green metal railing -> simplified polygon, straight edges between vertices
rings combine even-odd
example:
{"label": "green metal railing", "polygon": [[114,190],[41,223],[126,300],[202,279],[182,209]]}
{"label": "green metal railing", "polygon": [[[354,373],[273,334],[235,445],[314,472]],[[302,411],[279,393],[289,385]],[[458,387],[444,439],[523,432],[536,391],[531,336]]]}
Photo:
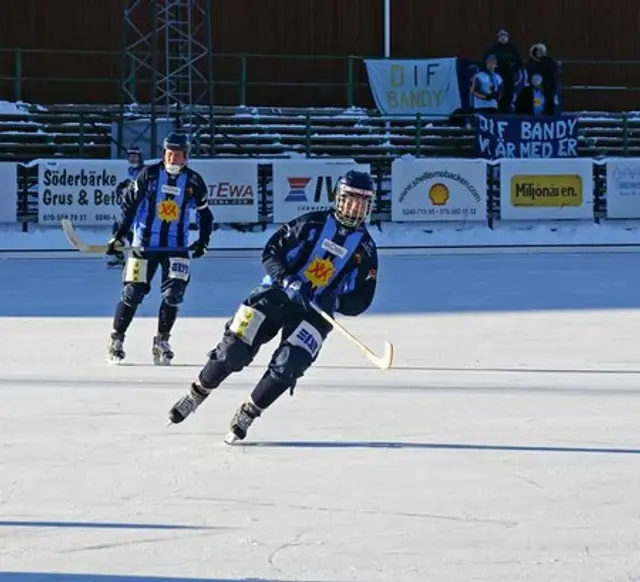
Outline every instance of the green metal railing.
{"label": "green metal railing", "polygon": [[[247,53],[213,53],[211,57],[216,68],[226,63],[225,73],[212,80],[213,87],[234,87],[236,97],[234,101],[240,105],[247,105],[249,89],[256,88],[276,87],[343,88],[345,103],[349,106],[356,105],[356,92],[358,88],[368,88],[368,82],[358,79],[358,66],[364,71],[363,56],[255,54]],[[119,90],[124,83],[137,86],[140,91],[147,90],[154,84],[154,80],[149,78],[134,78],[125,71],[127,57],[120,51],[94,50],[55,50],[10,48],[0,48],[0,58],[8,64],[4,68],[7,72],[0,76],[0,82],[10,82],[13,86],[13,101],[23,101],[25,97],[25,85],[31,83],[84,85],[88,84],[106,86]],[[259,67],[257,62],[265,60],[285,60],[291,62],[309,62],[331,64],[341,63],[343,71],[339,78],[331,74],[335,81],[303,81],[271,79],[267,80],[257,80]],[[109,63],[111,69],[118,73],[107,76],[98,76],[36,75],[29,71],[35,67],[28,62],[33,58],[39,60],[43,59],[56,60],[58,65],[66,65],[67,70],[72,66],[69,59],[74,59],[74,65],[82,64],[82,59],[101,59],[105,63]],[[193,86],[197,89],[204,87],[205,83],[195,78]],[[134,53],[138,59],[144,60],[147,54]],[[100,67],[91,66],[92,70]],[[56,66],[48,68],[55,70]],[[229,61],[233,63],[230,68]]]}
{"label": "green metal railing", "polygon": [[[364,60],[369,57],[354,55],[298,55],[235,53],[212,53],[210,57],[216,72],[211,84],[214,94],[213,104],[220,104],[215,97],[217,89],[225,89],[228,103],[236,105],[263,105],[250,100],[253,89],[278,88],[301,88],[335,91],[335,106],[372,106]],[[0,82],[13,85],[13,101],[50,102],[39,98],[35,91],[27,91],[27,87],[34,83],[66,88],[70,95],[73,88],[83,84],[101,87],[115,97],[104,102],[119,102],[123,83],[136,90],[131,93],[142,95],[149,92],[155,81],[149,77],[151,72],[142,70],[137,79],[128,70],[127,56],[122,51],[96,50],[56,50],[9,48],[0,48],[0,62],[4,62],[4,74],[0,76]],[[596,82],[585,73],[585,67],[602,66],[614,72],[632,73],[640,61],[593,61],[560,59],[563,69],[563,79],[571,77],[571,81],[563,85],[563,92],[640,92],[640,87],[632,80],[629,86],[623,84]],[[265,79],[259,63],[274,60],[290,63],[292,73],[298,80],[287,78],[282,72],[272,73],[270,79]],[[90,75],[71,76],[63,74],[56,75],[55,71],[62,67],[66,70],[91,71]],[[208,86],[209,82],[194,80],[196,91]],[[148,60],[149,53],[133,53],[140,61]],[[108,69],[110,74],[98,76],[93,71]],[[34,70],[42,70],[45,65],[48,74],[35,74]],[[301,63],[312,66],[312,71],[302,70]],[[202,62],[203,75],[209,64]],[[139,102],[149,102],[142,97]],[[70,98],[67,102],[77,102]]]}

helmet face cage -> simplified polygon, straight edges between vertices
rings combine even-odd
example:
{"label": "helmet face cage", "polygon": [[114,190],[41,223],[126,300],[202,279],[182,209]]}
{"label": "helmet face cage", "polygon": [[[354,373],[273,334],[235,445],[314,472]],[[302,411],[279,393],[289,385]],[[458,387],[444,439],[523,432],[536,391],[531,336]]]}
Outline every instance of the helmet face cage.
{"label": "helmet face cage", "polygon": [[338,187],[338,191],[336,197],[336,206],[335,213],[336,217],[340,223],[348,227],[355,228],[359,226],[368,219],[372,209],[373,195],[373,190],[355,188],[346,184],[342,180]]}
{"label": "helmet face cage", "polygon": [[180,151],[184,153],[185,165],[190,151],[190,146],[188,138],[184,133],[173,132],[166,136],[163,142],[163,146],[165,161],[165,169],[171,174],[177,174],[182,170],[183,166],[182,164],[178,165],[173,163],[169,164],[166,160],[167,150],[174,151]]}

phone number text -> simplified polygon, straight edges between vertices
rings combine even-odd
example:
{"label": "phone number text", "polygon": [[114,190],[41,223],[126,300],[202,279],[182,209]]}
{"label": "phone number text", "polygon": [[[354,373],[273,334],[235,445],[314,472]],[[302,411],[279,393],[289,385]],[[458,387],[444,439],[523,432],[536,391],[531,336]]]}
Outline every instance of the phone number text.
{"label": "phone number text", "polygon": [[47,213],[40,216],[39,223],[46,223],[59,222],[62,220],[69,220],[75,223],[85,223],[90,220],[92,223],[101,222],[105,222],[112,223],[119,219],[117,214],[97,213],[92,215],[86,214],[64,213]]}

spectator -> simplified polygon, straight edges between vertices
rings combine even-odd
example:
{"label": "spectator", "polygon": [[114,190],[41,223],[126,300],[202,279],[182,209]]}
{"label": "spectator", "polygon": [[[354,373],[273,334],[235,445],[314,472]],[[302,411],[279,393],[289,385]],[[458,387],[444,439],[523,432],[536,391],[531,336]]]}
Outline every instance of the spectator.
{"label": "spectator", "polygon": [[535,74],[531,79],[531,84],[523,88],[518,95],[516,102],[516,113],[520,115],[536,116],[545,115],[554,115],[555,111],[555,101],[546,99],[544,89],[544,82],[541,74]]}
{"label": "spectator", "polygon": [[485,54],[483,58],[484,63],[492,55],[497,58],[497,72],[501,77],[503,81],[503,93],[498,105],[499,111],[503,113],[507,113],[511,112],[513,106],[516,81],[522,67],[522,59],[516,46],[510,42],[510,38],[509,34],[506,30],[502,29],[497,32],[497,41]]}
{"label": "spectator", "polygon": [[502,97],[503,81],[501,77],[496,70],[498,61],[495,55],[492,54],[487,56],[484,67],[475,75],[472,83],[473,103],[474,110],[478,112],[497,112],[499,102]]}
{"label": "spectator", "polygon": [[558,102],[556,93],[558,76],[558,65],[556,61],[548,56],[547,46],[542,43],[536,43],[531,47],[529,52],[530,56],[527,62],[526,67],[528,78],[532,79],[534,75],[541,75],[545,101],[557,104]]}

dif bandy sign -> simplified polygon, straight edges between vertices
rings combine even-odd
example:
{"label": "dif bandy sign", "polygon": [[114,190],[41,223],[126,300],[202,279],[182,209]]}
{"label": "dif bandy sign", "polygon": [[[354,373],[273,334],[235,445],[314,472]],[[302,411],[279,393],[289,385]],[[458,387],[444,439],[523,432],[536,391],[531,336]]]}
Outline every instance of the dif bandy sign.
{"label": "dif bandy sign", "polygon": [[536,119],[507,116],[477,114],[476,118],[477,122],[476,149],[479,156],[492,159],[511,158],[574,158],[578,156],[578,121],[577,117],[562,116]]}
{"label": "dif bandy sign", "polygon": [[39,162],[38,183],[38,223],[43,224],[57,224],[63,219],[68,219],[77,224],[92,225],[111,224],[119,217],[121,198],[116,191],[117,185],[126,178],[128,163],[124,160],[43,160]]}

